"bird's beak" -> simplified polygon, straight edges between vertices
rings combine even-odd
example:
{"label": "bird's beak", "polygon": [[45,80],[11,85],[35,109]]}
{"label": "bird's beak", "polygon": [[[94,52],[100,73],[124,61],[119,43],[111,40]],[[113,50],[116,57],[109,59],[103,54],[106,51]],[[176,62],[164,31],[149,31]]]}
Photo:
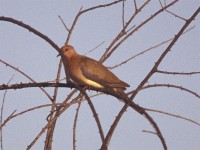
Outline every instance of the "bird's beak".
{"label": "bird's beak", "polygon": [[56,56],[59,57],[61,54],[60,53]]}

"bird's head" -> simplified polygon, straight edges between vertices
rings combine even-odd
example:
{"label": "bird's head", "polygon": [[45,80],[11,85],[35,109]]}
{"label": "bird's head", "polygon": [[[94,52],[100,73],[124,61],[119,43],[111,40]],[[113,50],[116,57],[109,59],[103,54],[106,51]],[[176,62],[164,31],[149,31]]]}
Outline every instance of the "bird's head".
{"label": "bird's head", "polygon": [[72,47],[74,46],[69,45],[66,45],[62,46],[58,55],[57,54],[57,58],[59,56],[67,58],[71,58],[73,55],[77,54],[74,48]]}

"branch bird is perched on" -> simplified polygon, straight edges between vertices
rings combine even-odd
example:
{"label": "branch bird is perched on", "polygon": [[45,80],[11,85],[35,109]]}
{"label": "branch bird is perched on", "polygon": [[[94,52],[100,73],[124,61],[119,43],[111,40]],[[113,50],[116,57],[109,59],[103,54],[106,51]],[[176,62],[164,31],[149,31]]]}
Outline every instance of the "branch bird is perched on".
{"label": "branch bird is perched on", "polygon": [[67,75],[76,83],[80,85],[85,85],[97,88],[105,88],[114,90],[121,93],[121,94],[125,94],[124,91],[129,85],[121,80],[99,62],[95,60],[85,56],[79,55],[72,46],[68,45],[64,45],[60,50],[60,53],[64,66],[66,74]]}

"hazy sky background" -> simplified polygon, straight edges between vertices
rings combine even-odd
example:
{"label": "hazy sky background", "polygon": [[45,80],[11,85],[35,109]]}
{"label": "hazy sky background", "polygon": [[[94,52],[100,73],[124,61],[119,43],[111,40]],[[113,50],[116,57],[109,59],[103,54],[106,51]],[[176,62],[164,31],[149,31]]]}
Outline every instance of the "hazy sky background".
{"label": "hazy sky background", "polygon": [[[0,21],[0,58],[10,64],[22,70],[36,81],[41,82],[50,81],[55,79],[60,58],[55,57],[59,53],[46,42],[27,30],[12,23]],[[60,1],[46,0],[41,1],[37,0],[22,1],[8,0],[0,0],[0,16],[11,17],[29,25],[47,36],[51,39],[60,47],[64,44],[67,36],[67,32],[58,17],[59,14],[63,19],[69,28],[81,6],[85,9],[94,6],[111,2],[107,0],[95,1],[59,0]],[[69,43],[74,46],[78,53],[83,54],[95,47],[99,44],[104,41],[104,44],[91,53],[86,55],[98,60],[111,42],[122,28],[122,6],[120,3],[113,6],[92,11],[81,16],[76,25]],[[181,28],[185,22],[165,12],[163,12],[139,30],[118,48],[116,52],[103,64],[109,67],[119,63],[140,52],[173,37]],[[136,103],[144,107],[165,111],[192,119],[200,123],[200,100],[196,97],[181,90],[170,88],[151,88],[141,91],[134,100]],[[129,108],[122,118],[114,134],[108,150],[158,150],[163,149],[159,138],[155,135],[142,132],[142,130],[154,131],[147,120]],[[190,24],[189,28],[195,25],[195,28],[181,37],[160,65],[159,69],[164,71],[187,72],[200,71],[200,15],[198,15],[195,20]],[[25,149],[32,141],[46,123],[46,116],[49,114],[50,108],[43,108],[26,114],[12,120],[3,129],[3,142],[5,150],[21,149]],[[150,112],[149,113],[157,123],[167,143],[169,150],[200,150],[200,127],[190,122],[161,114]],[[122,66],[112,70],[118,77],[132,86],[126,91],[131,91],[137,87],[147,74],[161,54],[169,44],[168,43],[142,55]],[[84,102],[81,106],[77,127],[77,150],[96,150],[100,148],[101,142],[96,123],[87,102]],[[37,88],[28,88],[19,90],[9,90],[6,96],[3,120],[15,110],[20,111],[40,105],[50,103],[49,99]],[[56,126],[53,145],[53,149],[59,150],[68,149],[72,149],[72,132],[74,117],[76,112],[77,104],[69,108],[58,120]],[[99,116],[105,135],[108,131],[116,116],[124,104],[118,101],[117,99],[107,95],[103,95],[92,99]],[[183,76],[173,75],[154,74],[148,84],[162,83],[179,85],[194,91],[200,94],[200,75]],[[171,11],[187,19],[193,14],[200,5],[200,0],[181,0],[169,9]],[[19,73],[0,63],[0,84],[6,84],[14,73],[12,84],[30,81]],[[133,21],[132,25],[138,25],[159,9],[160,5],[158,0],[152,0]],[[127,21],[134,11],[133,0],[127,0],[125,7],[125,19]],[[72,89],[59,89],[58,102],[62,102]],[[34,146],[33,149],[38,150],[43,148],[45,137],[45,133]],[[52,95],[53,95],[53,88],[44,88]],[[2,102],[4,91],[0,91],[0,98]],[[97,93],[92,90],[89,95]],[[62,77],[66,76],[62,71]]]}

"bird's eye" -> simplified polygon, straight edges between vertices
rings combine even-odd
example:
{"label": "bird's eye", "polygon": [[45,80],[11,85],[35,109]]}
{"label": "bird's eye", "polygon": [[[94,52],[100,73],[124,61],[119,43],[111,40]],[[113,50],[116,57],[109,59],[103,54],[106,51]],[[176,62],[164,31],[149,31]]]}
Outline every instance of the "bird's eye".
{"label": "bird's eye", "polygon": [[68,51],[70,49],[66,48],[65,51]]}

